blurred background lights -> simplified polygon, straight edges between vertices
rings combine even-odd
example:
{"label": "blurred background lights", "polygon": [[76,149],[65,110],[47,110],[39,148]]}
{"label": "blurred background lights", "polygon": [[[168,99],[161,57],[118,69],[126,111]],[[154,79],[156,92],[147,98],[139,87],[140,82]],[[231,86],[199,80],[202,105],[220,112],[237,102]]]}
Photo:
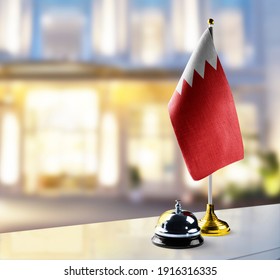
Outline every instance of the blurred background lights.
{"label": "blurred background lights", "polygon": [[189,0],[117,0],[0,0],[0,197],[5,199],[6,193],[11,198],[23,201],[27,197],[34,201],[39,197],[64,196],[75,195],[76,202],[80,199],[127,199],[131,193],[137,190],[144,202],[156,201],[160,205],[180,197],[194,209],[204,209],[207,193],[207,180],[195,181],[190,177],[183,160],[168,116],[167,105],[191,53],[205,28],[210,17],[215,19],[214,41],[232,90],[236,105],[245,148],[245,159],[216,172],[213,177],[213,189],[215,204],[228,207],[244,206],[280,202],[280,129],[279,64],[280,35],[274,30],[279,24],[279,2],[261,1],[213,0],[209,1]]}
{"label": "blurred background lights", "polygon": [[101,135],[103,140],[101,144],[101,148],[100,153],[101,151],[100,175],[100,183],[106,186],[106,187],[110,187],[115,186],[118,182],[118,176],[119,170],[118,166],[119,162],[118,147],[119,143],[118,142],[118,125],[115,117],[113,113],[109,112],[105,112],[102,119],[101,124]]}
{"label": "blurred background lights", "polygon": [[20,134],[18,122],[17,118],[13,112],[5,112],[2,118],[1,141],[1,152],[0,173],[1,183],[6,186],[13,185],[18,182],[19,172],[19,152]]}

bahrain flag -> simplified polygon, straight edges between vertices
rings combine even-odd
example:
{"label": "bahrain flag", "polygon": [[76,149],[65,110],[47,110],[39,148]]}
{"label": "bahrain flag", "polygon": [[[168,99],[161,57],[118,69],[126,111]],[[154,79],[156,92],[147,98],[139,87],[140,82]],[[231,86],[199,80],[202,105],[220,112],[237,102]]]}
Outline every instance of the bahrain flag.
{"label": "bahrain flag", "polygon": [[244,153],[242,138],[235,106],[231,91],[226,77],[215,49],[212,36],[209,27],[203,34],[186,67],[172,97],[169,102],[168,107],[172,125],[187,167],[191,175],[194,180],[199,180],[211,174],[217,170],[236,161],[243,159]]}

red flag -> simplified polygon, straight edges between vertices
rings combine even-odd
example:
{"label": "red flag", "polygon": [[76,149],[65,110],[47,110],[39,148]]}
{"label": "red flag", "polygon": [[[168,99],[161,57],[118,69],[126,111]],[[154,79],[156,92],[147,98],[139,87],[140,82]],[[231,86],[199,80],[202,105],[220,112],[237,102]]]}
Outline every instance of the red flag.
{"label": "red flag", "polygon": [[207,29],[202,36],[185,69],[173,95],[168,105],[169,112],[172,124],[182,153],[186,164],[191,175],[194,180],[199,180],[211,174],[217,170],[233,162],[243,159],[244,155],[243,143],[233,97],[226,77],[220,62],[214,46],[212,37],[209,29]]}

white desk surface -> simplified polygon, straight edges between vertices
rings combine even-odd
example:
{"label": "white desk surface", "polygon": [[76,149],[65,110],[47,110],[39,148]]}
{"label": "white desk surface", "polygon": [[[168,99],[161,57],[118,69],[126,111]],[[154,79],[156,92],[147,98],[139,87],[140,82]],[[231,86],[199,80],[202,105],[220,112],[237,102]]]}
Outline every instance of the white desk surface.
{"label": "white desk surface", "polygon": [[[25,231],[0,234],[0,259],[97,259],[101,260],[110,259],[205,259],[280,259],[280,204],[222,210],[215,212],[220,219],[227,221],[231,229],[231,234],[220,237],[204,237],[204,244],[198,248],[174,250],[157,247],[152,244],[151,240],[158,217],[135,219],[119,221],[71,226]],[[203,216],[204,212],[194,213],[198,219]]]}

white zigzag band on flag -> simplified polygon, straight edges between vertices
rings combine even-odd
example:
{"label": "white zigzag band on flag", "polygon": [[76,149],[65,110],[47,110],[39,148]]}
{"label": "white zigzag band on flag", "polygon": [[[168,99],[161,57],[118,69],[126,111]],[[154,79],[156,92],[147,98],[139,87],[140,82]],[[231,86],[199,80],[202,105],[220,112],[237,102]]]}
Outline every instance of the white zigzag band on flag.
{"label": "white zigzag band on flag", "polygon": [[205,32],[203,34],[198,44],[198,46],[193,53],[190,58],[180,79],[176,88],[176,90],[180,95],[182,91],[183,80],[187,80],[185,81],[192,87],[194,71],[195,69],[201,77],[204,78],[205,64],[206,60],[214,69],[217,69],[217,53],[214,46],[212,37],[208,28],[207,28]]}

